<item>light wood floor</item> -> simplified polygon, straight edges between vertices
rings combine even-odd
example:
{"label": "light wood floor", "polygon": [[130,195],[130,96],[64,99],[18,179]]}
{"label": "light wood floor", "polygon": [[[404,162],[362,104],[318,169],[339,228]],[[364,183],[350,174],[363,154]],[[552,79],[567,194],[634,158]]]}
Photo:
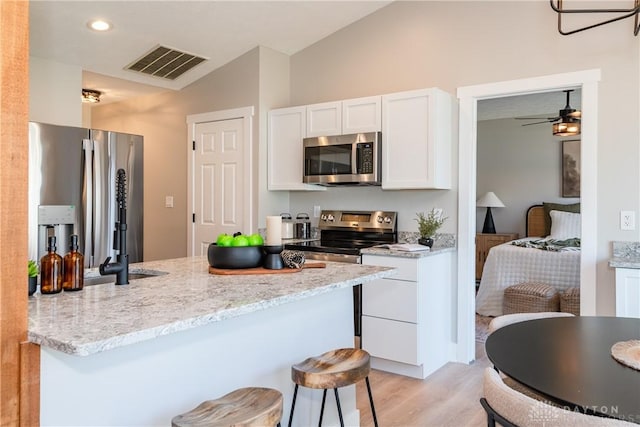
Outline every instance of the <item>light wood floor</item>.
{"label": "light wood floor", "polygon": [[[484,344],[476,343],[476,361],[470,365],[450,363],[423,380],[416,379],[374,370],[370,373],[370,379],[379,427],[477,427],[486,426],[486,415],[479,403],[482,392],[482,372],[490,363],[484,351]],[[374,426],[372,418],[365,383],[361,381],[357,386],[357,405],[360,412],[362,427]]]}

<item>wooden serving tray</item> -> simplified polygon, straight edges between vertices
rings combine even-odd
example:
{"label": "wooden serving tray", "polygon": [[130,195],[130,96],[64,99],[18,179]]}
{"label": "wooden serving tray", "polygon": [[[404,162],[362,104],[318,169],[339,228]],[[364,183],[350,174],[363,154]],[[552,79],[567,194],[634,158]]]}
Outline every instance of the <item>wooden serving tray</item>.
{"label": "wooden serving tray", "polygon": [[267,269],[263,267],[240,269],[222,269],[209,266],[209,274],[226,275],[247,275],[270,274],[278,274],[295,273],[307,268],[325,268],[327,264],[319,262],[313,263],[304,263],[301,269],[283,267],[282,269]]}

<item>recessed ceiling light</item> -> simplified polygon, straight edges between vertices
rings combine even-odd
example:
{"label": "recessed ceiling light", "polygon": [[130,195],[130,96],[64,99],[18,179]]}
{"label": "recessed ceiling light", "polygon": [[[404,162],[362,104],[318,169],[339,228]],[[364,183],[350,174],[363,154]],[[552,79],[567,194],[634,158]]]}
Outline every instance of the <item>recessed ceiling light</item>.
{"label": "recessed ceiling light", "polygon": [[87,23],[87,26],[92,30],[101,32],[110,30],[112,27],[111,23],[107,21],[99,19],[95,19],[97,20],[92,20]]}

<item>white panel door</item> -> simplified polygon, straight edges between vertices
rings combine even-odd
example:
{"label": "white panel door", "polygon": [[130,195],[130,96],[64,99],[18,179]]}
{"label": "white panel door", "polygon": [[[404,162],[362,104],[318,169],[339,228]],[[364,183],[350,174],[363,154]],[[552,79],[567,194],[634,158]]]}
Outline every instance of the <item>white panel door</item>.
{"label": "white panel door", "polygon": [[223,233],[232,234],[239,231],[245,233],[243,221],[243,202],[242,191],[244,184],[243,150],[244,146],[243,119],[233,119],[195,124],[194,180],[194,212],[195,216],[194,231],[194,255],[206,255],[209,244],[215,241],[218,234]]}

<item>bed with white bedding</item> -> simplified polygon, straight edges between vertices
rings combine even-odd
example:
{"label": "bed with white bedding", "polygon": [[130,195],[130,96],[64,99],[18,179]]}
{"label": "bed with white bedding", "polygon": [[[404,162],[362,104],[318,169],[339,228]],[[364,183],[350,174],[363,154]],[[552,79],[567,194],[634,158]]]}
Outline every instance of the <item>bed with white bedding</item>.
{"label": "bed with white bedding", "polygon": [[[502,314],[502,305],[504,290],[509,286],[524,282],[535,282],[548,284],[559,290],[580,286],[580,253],[579,248],[568,248],[560,250],[545,250],[534,248],[515,246],[512,241],[491,248],[485,263],[480,285],[476,298],[476,312],[481,315],[488,316],[497,316]],[[540,237],[529,237],[516,241],[521,242],[525,241],[546,243],[550,240],[554,241],[579,237],[579,214],[556,214],[552,213],[551,218],[556,222],[551,224],[551,232],[545,241]],[[527,233],[533,232],[543,234],[544,226],[537,228],[539,224],[529,224],[531,208],[528,213]],[[543,219],[544,213],[535,212],[536,216]]]}

